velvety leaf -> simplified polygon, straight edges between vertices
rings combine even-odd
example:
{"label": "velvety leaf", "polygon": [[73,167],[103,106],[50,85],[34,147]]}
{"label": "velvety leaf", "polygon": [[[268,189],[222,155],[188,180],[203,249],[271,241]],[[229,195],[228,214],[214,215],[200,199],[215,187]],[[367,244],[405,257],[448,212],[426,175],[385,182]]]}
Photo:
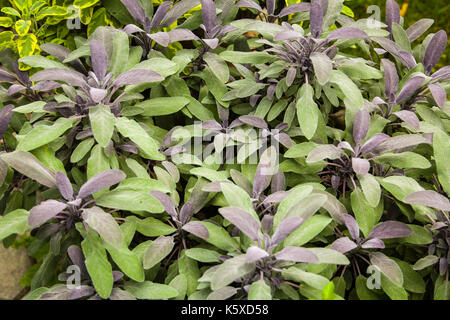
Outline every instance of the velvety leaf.
{"label": "velvety leaf", "polygon": [[292,218],[287,218],[281,221],[272,237],[271,242],[271,246],[276,246],[294,231],[304,222],[304,218],[294,217],[290,217]]}
{"label": "velvety leaf", "polygon": [[101,237],[108,243],[112,246],[116,248],[120,248],[122,244],[123,238],[121,231],[117,223],[111,214],[104,212],[101,208],[94,206],[83,210],[82,216],[85,222],[93,229],[98,232]]}
{"label": "velvety leaf", "polygon": [[173,237],[160,236],[152,242],[148,247],[144,255],[143,262],[144,269],[150,269],[165,258],[172,250],[175,244]]}
{"label": "velvety leaf", "polygon": [[400,91],[396,98],[396,103],[400,103],[404,101],[410,97],[421,87],[424,80],[424,78],[420,76],[416,76],[409,79],[408,79]]}
{"label": "velvety leaf", "polygon": [[271,290],[270,286],[267,285],[264,280],[261,279],[252,283],[248,295],[248,300],[272,300]]}
{"label": "velvety leaf", "polygon": [[214,273],[211,283],[211,289],[215,291],[224,287],[230,284],[239,278],[244,276],[248,273],[254,270],[255,264],[247,262],[245,255],[240,255],[229,259],[222,263],[218,269]]}
{"label": "velvety leaf", "polygon": [[395,221],[386,221],[374,227],[368,237],[371,238],[385,239],[406,237],[412,234],[413,232],[407,225],[401,222]]}
{"label": "velvety leaf", "polygon": [[310,263],[314,263],[318,262],[318,260],[317,256],[306,248],[297,247],[291,246],[287,246],[280,251],[275,254],[275,257],[279,260],[284,260],[298,262]]}
{"label": "velvety leaf", "polygon": [[263,249],[260,248],[256,246],[252,246],[248,248],[246,254],[246,258],[249,263],[252,263],[258,261],[262,259],[270,256],[270,254]]}
{"label": "velvety leaf", "polygon": [[398,85],[399,79],[397,71],[395,65],[390,61],[386,59],[381,59],[385,75],[385,87],[386,95],[390,98],[388,99],[393,100],[394,97],[398,90]]}
{"label": "velvety leaf", "polygon": [[353,157],[352,160],[352,167],[353,169],[357,174],[364,175],[368,174],[370,167],[370,163],[368,160],[361,158],[357,158]]}
{"label": "velvety leaf", "polygon": [[326,159],[334,160],[339,158],[343,155],[343,151],[335,146],[333,145],[322,145],[318,146],[309,153],[306,159],[306,162],[309,163],[320,161]]}
{"label": "velvety leaf", "polygon": [[319,84],[321,85],[325,85],[328,81],[329,77],[332,67],[332,62],[330,58],[325,54],[320,52],[313,52],[310,56],[311,61],[313,65],[314,70],[316,79],[317,79]]}
{"label": "velvety leaf", "polygon": [[433,136],[433,147],[438,179],[444,191],[450,196],[450,161],[449,163],[450,155],[450,140],[448,135],[440,130],[435,132]]}
{"label": "velvety leaf", "polygon": [[434,99],[438,105],[439,107],[443,107],[445,104],[447,100],[447,96],[446,91],[443,87],[437,84],[428,84],[428,87]]}
{"label": "velvety leaf", "polygon": [[99,41],[95,40],[91,40],[90,43],[91,61],[92,67],[94,71],[95,74],[100,81],[103,81],[104,77],[105,77],[108,66],[108,59],[107,54],[103,45]]}
{"label": "velvety leaf", "polygon": [[89,119],[91,124],[91,128],[94,135],[95,140],[99,143],[100,146],[105,147],[108,145],[114,132],[114,122],[115,116],[110,112],[110,107],[102,104],[100,104],[89,108]]}
{"label": "velvety leaf", "polygon": [[0,241],[1,241],[13,234],[21,234],[29,229],[28,222],[29,212],[23,209],[17,209],[8,213],[0,218]]}
{"label": "velvety leaf", "polygon": [[374,266],[378,267],[381,272],[391,281],[396,285],[400,287],[403,285],[403,275],[399,266],[391,259],[382,253],[380,252],[373,252],[369,254],[370,261]]}
{"label": "velvety leaf", "polygon": [[141,5],[138,0],[120,0],[122,3],[126,8],[131,15],[139,24],[144,25],[145,15],[144,9]]}
{"label": "velvety leaf", "polygon": [[55,173],[55,178],[58,189],[61,195],[67,200],[73,200],[73,189],[69,179],[68,178],[63,172],[59,171]]}
{"label": "velvety leaf", "polygon": [[255,241],[260,237],[258,235],[260,227],[259,223],[247,212],[237,207],[227,207],[219,209],[219,213],[226,219],[235,225],[238,229],[244,233],[251,239]]}
{"label": "velvety leaf", "polygon": [[431,27],[435,20],[431,19],[421,19],[409,27],[406,31],[407,34],[410,42],[412,42],[419,38],[423,34]]}
{"label": "velvety leaf", "polygon": [[214,2],[211,0],[201,0],[202,10],[203,23],[205,27],[208,32],[214,28],[216,20],[216,8]]}
{"label": "velvety leaf", "polygon": [[344,253],[348,252],[356,248],[357,246],[357,244],[347,237],[341,237],[333,242],[331,246],[331,249]]}
{"label": "velvety leaf", "polygon": [[372,248],[381,249],[385,248],[385,245],[383,241],[377,238],[373,238],[366,241],[360,246],[363,248]]}
{"label": "velvety leaf", "polygon": [[400,111],[392,113],[402,120],[409,126],[415,130],[418,131],[420,127],[419,119],[418,118],[414,112],[406,110],[402,110]]}
{"label": "velvety leaf", "polygon": [[34,74],[30,77],[30,80],[35,82],[40,81],[46,80],[61,81],[65,82],[70,85],[75,86],[81,87],[86,84],[85,76],[79,72],[68,69],[54,68],[50,68],[38,72]]}
{"label": "velvety leaf", "polygon": [[434,191],[430,190],[420,191],[410,194],[403,199],[403,202],[411,204],[415,204],[428,206],[436,209],[446,211],[450,211],[450,201],[444,196]]}
{"label": "velvety leaf", "polygon": [[330,32],[326,39],[329,41],[333,41],[339,39],[343,39],[362,38],[368,38],[367,34],[363,31],[359,29],[351,27],[343,27],[337,29]]}
{"label": "velvety leaf", "polygon": [[400,23],[400,9],[396,1],[394,0],[387,0],[386,3],[386,18],[387,30],[392,33],[392,27],[393,23]]}
{"label": "velvety leaf", "polygon": [[122,171],[118,170],[107,170],[102,172],[95,175],[84,184],[80,188],[78,195],[79,198],[84,198],[88,196],[111,186],[116,184],[125,179],[126,175]]}
{"label": "velvety leaf", "polygon": [[149,281],[139,282],[130,281],[125,283],[124,288],[128,292],[138,299],[154,300],[169,299],[178,296],[178,291],[172,287],[168,285],[158,283]]}
{"label": "velvety leaf", "polygon": [[178,220],[177,213],[174,205],[170,197],[168,196],[164,193],[160,191],[154,190],[155,191],[150,191],[150,195],[151,195],[157,199],[163,206],[165,210],[173,219]]}
{"label": "velvety leaf", "polygon": [[319,3],[319,1],[312,1],[310,9],[310,25],[311,35],[315,38],[321,37],[320,36],[322,32],[323,22],[323,12],[321,7]]}
{"label": "velvety leaf", "polygon": [[113,84],[114,86],[119,87],[124,85],[137,84],[152,82],[157,82],[165,80],[161,75],[156,72],[151,70],[139,69],[134,69],[123,73],[116,78]]}
{"label": "velvety leaf", "polygon": [[429,74],[440,58],[444,52],[445,48],[447,44],[447,35],[444,30],[440,30],[432,37],[426,49],[423,59],[423,63],[426,73]]}
{"label": "velvety leaf", "polygon": [[296,103],[297,115],[298,121],[305,137],[309,140],[313,137],[317,129],[319,121],[320,112],[316,103],[313,98],[313,90],[312,86],[308,84],[304,84],[301,88],[299,92],[299,98]]}

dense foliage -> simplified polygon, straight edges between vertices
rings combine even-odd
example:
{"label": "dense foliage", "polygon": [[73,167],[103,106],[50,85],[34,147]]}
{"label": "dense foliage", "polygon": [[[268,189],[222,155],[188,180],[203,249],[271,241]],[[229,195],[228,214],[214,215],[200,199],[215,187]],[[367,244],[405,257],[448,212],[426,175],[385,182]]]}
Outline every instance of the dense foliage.
{"label": "dense foliage", "polygon": [[[397,2],[387,0],[385,22],[351,18],[343,0],[284,1],[186,0],[172,2],[128,0],[102,2],[81,0],[58,2],[11,0],[11,7],[3,7],[0,25],[6,28],[0,35],[1,54],[0,167],[0,238],[5,246],[25,245],[36,262],[21,282],[32,289],[25,299],[324,299],[450,299],[449,271],[450,253],[450,104],[446,101],[450,86],[450,67],[435,68],[448,43],[445,30],[426,34],[434,20],[422,18],[405,30]],[[65,21],[79,15],[84,26],[71,33]]]}

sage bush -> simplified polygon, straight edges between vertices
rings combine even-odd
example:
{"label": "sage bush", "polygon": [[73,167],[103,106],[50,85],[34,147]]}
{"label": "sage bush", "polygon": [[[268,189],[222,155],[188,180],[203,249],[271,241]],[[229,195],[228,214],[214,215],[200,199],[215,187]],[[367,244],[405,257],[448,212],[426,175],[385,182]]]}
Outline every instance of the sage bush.
{"label": "sage bush", "polygon": [[[0,34],[16,44],[1,52],[0,158],[0,238],[5,246],[25,246],[36,263],[21,281],[31,291],[23,299],[108,299],[115,300],[154,299],[322,300],[449,299],[450,225],[450,104],[446,101],[450,86],[450,67],[435,68],[448,43],[445,30],[427,34],[434,20],[423,18],[405,30],[397,2],[387,0],[384,21],[352,18],[342,0],[283,1],[185,0],[173,2],[126,0],[116,3],[127,10],[128,23],[87,23],[87,33],[77,30],[70,45],[63,42],[64,33],[27,42],[38,21],[65,22],[47,3],[30,8],[22,1],[13,0],[11,9],[3,9],[2,27],[15,27]],[[84,24],[96,1],[73,1],[84,16]],[[99,17],[108,9],[95,7]]]}

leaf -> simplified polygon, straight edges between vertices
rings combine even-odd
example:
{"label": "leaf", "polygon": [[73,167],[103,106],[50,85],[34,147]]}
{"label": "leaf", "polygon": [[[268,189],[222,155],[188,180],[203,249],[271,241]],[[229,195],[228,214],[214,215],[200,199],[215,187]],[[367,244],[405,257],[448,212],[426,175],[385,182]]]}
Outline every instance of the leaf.
{"label": "leaf", "polygon": [[369,129],[370,123],[370,115],[366,110],[362,109],[360,110],[359,110],[355,117],[354,122],[355,122],[353,128],[353,137],[356,143],[359,144],[366,136]]}
{"label": "leaf", "polygon": [[286,246],[280,251],[275,254],[276,259],[279,260],[284,260],[296,262],[311,263],[316,263],[319,261],[317,256],[312,252],[309,249],[305,248],[290,246]]}
{"label": "leaf", "polygon": [[133,211],[142,211],[154,213],[160,213],[164,210],[161,204],[153,197],[145,192],[140,191],[128,190],[114,190],[103,194],[98,198],[96,200],[96,204],[103,207],[121,210]]}
{"label": "leaf", "polygon": [[443,53],[444,53],[447,42],[447,34],[443,29],[434,34],[427,46],[423,59],[423,63],[425,70],[426,74],[429,74],[433,68],[439,60]]}
{"label": "leaf", "polygon": [[136,104],[135,107],[143,109],[142,116],[160,116],[165,115],[172,114],[177,112],[187,105],[191,101],[184,97],[159,97],[157,98],[153,98]]}
{"label": "leaf", "polygon": [[353,157],[352,160],[352,167],[356,174],[357,173],[359,175],[367,175],[370,169],[370,162],[367,160],[366,159]]}
{"label": "leaf", "polygon": [[95,206],[87,209],[83,209],[82,217],[85,222],[93,229],[99,233],[99,234],[107,243],[116,248],[120,248],[122,245],[123,237],[119,226],[113,217],[108,213],[104,212],[101,208]]}
{"label": "leaf", "polygon": [[106,244],[106,248],[114,262],[117,264],[121,271],[123,271],[127,276],[136,281],[140,282],[144,281],[145,277],[144,271],[141,259],[137,255],[137,254],[131,251],[127,247],[117,248],[113,247]]}
{"label": "leaf", "polygon": [[237,207],[227,207],[219,209],[219,213],[226,219],[236,226],[239,230],[245,234],[254,241],[258,241],[259,235],[260,223],[253,218],[250,214],[243,210]]}
{"label": "leaf", "polygon": [[221,254],[216,251],[200,248],[192,248],[185,251],[186,256],[197,261],[205,263],[213,263],[220,262],[219,256],[220,258]]}
{"label": "leaf", "polygon": [[290,267],[283,270],[282,274],[284,278],[288,280],[292,280],[300,283],[304,283],[316,289],[321,290],[329,283],[328,279],[320,275],[304,271],[296,267]]}
{"label": "leaf", "polygon": [[19,140],[16,150],[26,151],[30,151],[40,147],[49,143],[53,141],[59,137],[70,128],[71,128],[74,123],[74,119],[63,118],[59,118],[50,126],[44,125],[36,126]]}
{"label": "leaf", "polygon": [[424,191],[420,191],[412,193],[407,196],[402,201],[409,204],[416,204],[428,206],[436,209],[446,211],[450,211],[450,201],[444,196],[434,191],[430,190],[426,190]]}
{"label": "leaf", "polygon": [[252,215],[255,221],[259,222],[259,218],[255,211],[254,211],[252,202],[249,195],[241,188],[235,185],[231,184],[221,183],[221,189],[225,198],[230,206],[236,207],[241,209]]}
{"label": "leaf", "polygon": [[307,220],[299,227],[288,236],[283,242],[284,246],[302,246],[310,241],[319,234],[331,223],[332,219],[326,216],[322,215],[315,215]]}
{"label": "leaf", "polygon": [[260,280],[253,282],[248,293],[248,300],[272,300],[271,287],[266,284],[264,280]]}
{"label": "leaf", "polygon": [[318,1],[312,1],[310,9],[310,28],[312,37],[317,38],[319,38],[322,33],[323,21],[323,11]]}
{"label": "leaf", "polygon": [[118,183],[127,177],[122,171],[118,170],[107,170],[102,172],[95,175],[91,178],[84,184],[80,188],[78,195],[79,198],[84,198],[90,195],[109,187]]}
{"label": "leaf", "polygon": [[410,41],[406,32],[402,27],[401,25],[397,23],[393,23],[392,26],[392,31],[393,37],[395,41],[399,46],[401,49],[406,51],[410,53],[412,51]]}
{"label": "leaf", "polygon": [[386,95],[388,96],[389,100],[393,100],[394,97],[398,90],[399,77],[395,66],[392,62],[386,59],[382,59],[381,61],[382,63],[385,75],[385,87]]}
{"label": "leaf", "polygon": [[218,248],[224,250],[228,252],[234,251],[239,246],[235,239],[232,238],[226,230],[220,227],[213,223],[204,221],[200,222],[196,221],[192,221],[183,226],[182,229],[187,231],[204,240],[212,244]]}
{"label": "leaf", "polygon": [[374,266],[378,267],[381,273],[382,273],[395,285],[399,287],[403,287],[403,275],[401,270],[397,263],[382,253],[380,252],[371,252],[369,255],[370,261]]}
{"label": "leaf", "polygon": [[2,241],[9,236],[15,234],[21,234],[29,229],[28,222],[29,212],[23,209],[17,209],[5,215],[0,218],[0,241]]}
{"label": "leaf", "polygon": [[407,134],[401,135],[391,137],[385,140],[379,144],[376,148],[377,151],[381,153],[410,147],[425,143],[429,145],[429,141],[423,136],[418,134]]}
{"label": "leaf", "polygon": [[130,281],[125,283],[124,289],[138,299],[146,299],[155,300],[168,299],[173,298],[178,296],[178,291],[174,288],[168,285],[156,283],[150,281],[146,281],[138,283],[139,282],[132,282]]}
{"label": "leaf", "polygon": [[287,218],[281,221],[272,237],[271,242],[271,246],[276,246],[300,226],[304,221],[302,218],[296,217],[290,217],[292,218]]}
{"label": "leaf", "polygon": [[[229,69],[226,63],[223,59],[223,58],[218,55],[211,52],[208,52],[204,54],[203,58],[204,60],[211,69],[212,70],[214,70],[217,77],[220,80],[224,83],[227,83],[229,79]],[[249,1],[253,3],[255,2]]]}
{"label": "leaf", "polygon": [[309,163],[320,161],[326,159],[334,160],[339,158],[344,154],[342,150],[333,145],[319,145],[311,151],[309,153],[306,159],[306,162]]}
{"label": "leaf", "polygon": [[40,56],[27,56],[20,59],[19,60],[19,61],[32,67],[39,68],[47,69],[54,68],[66,69],[69,70],[65,65],[55,60],[50,59]]}
{"label": "leaf", "polygon": [[270,254],[266,251],[256,246],[252,246],[248,248],[245,256],[246,256],[247,261],[250,263],[256,262],[270,256]]}
{"label": "leaf", "polygon": [[214,274],[211,283],[211,289],[214,291],[222,288],[228,285],[233,282],[237,279],[244,276],[250,272],[254,270],[255,266],[253,263],[248,263],[244,254],[234,257],[227,260],[221,264]]}
{"label": "leaf", "polygon": [[140,220],[132,216],[127,218],[127,220],[134,221],[136,222],[137,231],[142,234],[148,237],[155,237],[163,235],[168,235],[174,233],[176,229],[153,217],[148,217],[142,220]]}
{"label": "leaf", "polygon": [[46,222],[58,214],[66,208],[67,204],[54,200],[47,200],[42,202],[38,205],[34,207],[30,210],[30,214],[28,218],[28,224],[33,228],[37,227]]}
{"label": "leaf", "polygon": [[395,101],[396,103],[400,103],[411,97],[422,85],[423,81],[424,82],[425,78],[421,76],[416,76],[407,80],[398,94]]}
{"label": "leaf", "polygon": [[378,182],[373,175],[369,174],[365,174],[367,175],[358,175],[358,179],[361,185],[361,188],[368,203],[374,208],[378,206],[381,196],[381,190],[380,186]]}
{"label": "leaf", "polygon": [[422,270],[437,263],[439,261],[439,257],[432,255],[428,255],[418,260],[413,266],[413,270]]}
{"label": "leaf", "polygon": [[85,239],[81,243],[83,253],[86,259],[85,264],[96,291],[104,300],[110,296],[113,286],[113,277],[112,268],[107,258],[106,251],[102,245],[99,238],[95,235],[89,233]]}
{"label": "leaf", "polygon": [[220,53],[219,56],[226,61],[233,63],[246,64],[260,64],[274,62],[278,59],[277,58],[265,52],[251,51],[253,52],[231,51],[227,50]]}
{"label": "leaf", "polygon": [[93,132],[95,140],[103,147],[106,147],[109,143],[113,134],[114,130],[114,121],[115,117],[111,112],[109,107],[102,104],[100,104],[89,108],[89,119],[91,124],[91,128]]}
{"label": "leaf", "polygon": [[207,296],[206,300],[225,300],[231,297],[237,293],[238,291],[239,290],[235,288],[230,286],[226,286],[222,288],[212,292]]}
{"label": "leaf", "polygon": [[346,265],[350,264],[350,262],[348,258],[343,254],[338,251],[335,250],[330,248],[308,248],[308,250],[309,250],[315,254],[318,258],[318,263],[323,264],[329,264]]}
{"label": "leaf", "polygon": [[92,68],[95,74],[100,81],[103,81],[108,67],[108,59],[107,54],[105,48],[101,42],[96,40],[91,40],[89,44],[90,45],[91,61]]}
{"label": "leaf", "polygon": [[296,103],[297,113],[297,117],[304,136],[309,140],[313,137],[317,129],[319,121],[320,112],[316,103],[313,98],[313,89],[311,85],[305,83],[301,88],[298,94],[299,98]]}
{"label": "leaf", "polygon": [[401,222],[395,221],[385,221],[373,228],[371,232],[368,237],[369,238],[387,239],[394,238],[400,238],[410,236],[413,232],[407,225]]}
{"label": "leaf", "polygon": [[8,153],[4,153],[0,155],[1,160],[2,160],[19,172],[24,175],[36,181],[41,184],[46,186],[50,188],[57,188],[56,182],[55,173],[50,170],[43,165],[35,156],[28,152],[24,151],[15,151]]}
{"label": "leaf", "polygon": [[393,114],[400,118],[401,120],[405,121],[406,124],[411,127],[415,130],[417,131],[420,129],[420,125],[419,120],[415,113],[411,111],[405,110],[401,110],[403,111],[394,112]]}
{"label": "leaf", "polygon": [[151,70],[139,69],[134,69],[121,74],[117,77],[113,83],[113,86],[118,87],[126,85],[140,84],[143,83],[159,82],[165,80],[160,74],[156,72]]}
{"label": "leaf", "polygon": [[345,253],[357,248],[357,244],[347,237],[341,237],[334,241],[331,246],[331,249],[338,251],[342,253]]}
{"label": "leaf", "polygon": [[320,85],[325,85],[328,81],[330,73],[332,69],[332,62],[329,57],[325,54],[320,52],[313,52],[310,56],[311,61],[313,65],[315,76],[317,80]]}
{"label": "leaf", "polygon": [[415,23],[406,30],[406,32],[410,42],[412,42],[419,38],[424,33],[431,27],[435,20],[431,19],[421,19]]}
{"label": "leaf", "polygon": [[381,286],[384,292],[388,295],[390,299],[395,300],[408,300],[408,294],[403,288],[403,286],[399,286],[395,284],[391,281],[383,274],[381,274]]}
{"label": "leaf", "polygon": [[34,53],[38,45],[37,43],[37,39],[35,35],[31,33],[30,33],[17,39],[17,49],[20,57],[23,57],[31,55]]}
{"label": "leaf", "polygon": [[425,282],[422,277],[418,272],[414,271],[410,264],[399,259],[394,258],[394,260],[398,265],[402,271],[404,277],[404,281],[403,285],[406,290],[410,292],[417,293],[424,293],[426,290],[426,286]]}
{"label": "leaf", "polygon": [[160,236],[149,245],[144,255],[143,261],[144,269],[150,269],[158,263],[162,261],[172,250],[175,244],[173,237]]}
{"label": "leaf", "polygon": [[74,86],[81,87],[86,84],[86,80],[83,74],[73,70],[61,68],[50,68],[38,72],[34,74],[30,77],[30,80],[36,82],[46,80],[61,81],[65,82],[70,85]]}
{"label": "leaf", "polygon": [[412,152],[404,152],[400,153],[387,153],[373,158],[376,163],[377,163],[390,165],[394,167],[403,169],[406,168],[416,168],[425,169],[431,167],[431,163],[424,157],[416,153]]}
{"label": "leaf", "polygon": [[368,36],[365,32],[357,28],[351,27],[341,27],[330,32],[327,37],[327,41],[332,41],[340,39],[344,39],[363,38],[367,38]]}
{"label": "leaf", "polygon": [[377,221],[373,221],[377,218],[376,217],[375,209],[371,207],[371,206],[366,200],[363,194],[359,188],[357,188],[352,192],[350,197],[351,201],[351,206],[355,216],[357,222],[360,229],[364,235],[364,236],[368,236],[369,233]]}
{"label": "leaf", "polygon": [[137,144],[140,149],[144,152],[144,157],[148,159],[157,160],[163,160],[166,158],[158,151],[159,143],[152,138],[148,134],[136,121],[122,117],[116,119],[116,128],[123,136],[128,138],[132,141]]}
{"label": "leaf", "polygon": [[450,158],[450,140],[448,135],[444,132],[439,130],[433,134],[433,144],[434,156],[436,164],[436,170],[439,181],[444,191],[450,196],[450,162],[448,161]]}
{"label": "leaf", "polygon": [[387,0],[386,3],[386,18],[387,30],[392,33],[392,27],[393,23],[400,23],[400,9],[397,3],[393,0]]}

